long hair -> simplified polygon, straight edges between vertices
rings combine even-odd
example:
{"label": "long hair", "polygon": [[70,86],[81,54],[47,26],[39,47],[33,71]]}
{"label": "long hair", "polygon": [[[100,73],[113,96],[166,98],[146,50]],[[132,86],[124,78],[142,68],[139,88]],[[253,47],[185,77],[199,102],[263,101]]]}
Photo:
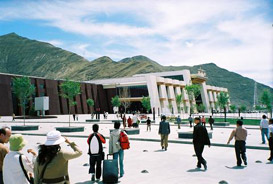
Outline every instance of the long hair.
{"label": "long hair", "polygon": [[53,159],[58,153],[61,149],[60,145],[51,145],[53,146],[40,145],[39,148],[39,153],[37,163],[38,161],[39,165],[42,165],[48,161]]}

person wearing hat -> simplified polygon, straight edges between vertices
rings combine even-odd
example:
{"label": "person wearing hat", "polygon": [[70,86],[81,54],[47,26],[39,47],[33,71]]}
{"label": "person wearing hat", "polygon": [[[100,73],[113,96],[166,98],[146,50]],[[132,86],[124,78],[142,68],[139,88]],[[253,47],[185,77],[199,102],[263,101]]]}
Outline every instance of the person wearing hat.
{"label": "person wearing hat", "polygon": [[[35,174],[34,184],[40,184],[40,182],[44,184],[48,183],[55,184],[69,184],[68,167],[68,161],[80,157],[82,154],[82,152],[74,142],[70,142],[67,138],[61,136],[61,132],[53,130],[55,131],[50,131],[47,135],[47,139],[45,144],[39,146],[39,153],[34,166],[34,176]],[[68,152],[61,150],[60,144],[66,142],[73,150],[73,152]]]}
{"label": "person wearing hat", "polygon": [[25,146],[27,143],[21,134],[16,134],[11,136],[9,140],[10,144],[10,151],[6,156],[4,160],[3,167],[3,175],[4,183],[7,184],[29,184],[30,177],[28,176],[31,176],[33,172],[34,162],[36,158],[36,154],[32,149],[28,149],[27,152],[33,154],[33,158],[31,162],[26,156],[21,153],[21,151]]}
{"label": "person wearing hat", "polygon": [[6,127],[4,127],[0,129],[0,184],[1,184],[5,183],[3,181],[3,162],[5,157],[8,153],[9,151],[8,146],[7,148],[4,144],[9,142],[9,139],[11,135],[11,131],[10,128]]}

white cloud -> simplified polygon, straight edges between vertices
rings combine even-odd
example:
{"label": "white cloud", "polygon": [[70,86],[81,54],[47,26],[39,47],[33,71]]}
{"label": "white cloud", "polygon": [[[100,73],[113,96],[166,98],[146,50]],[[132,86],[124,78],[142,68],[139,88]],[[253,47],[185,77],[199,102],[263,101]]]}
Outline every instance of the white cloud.
{"label": "white cloud", "polygon": [[[271,23],[266,19],[262,9],[266,7],[268,2],[264,1],[252,1],[238,0],[234,1],[226,0],[217,1],[213,0],[195,0],[191,1],[171,0],[151,0],[147,1],[141,0],[136,1],[124,0],[113,1],[109,0],[95,0],[93,1],[85,0],[83,1],[36,1],[25,3],[19,3],[18,6],[9,6],[0,8],[0,20],[28,19],[37,20],[42,20],[44,25],[56,27],[64,31],[79,35],[84,35],[88,40],[98,36],[104,38],[100,46],[102,50],[93,50],[93,45],[83,43],[70,46],[62,45],[54,40],[50,41],[53,45],[62,46],[87,58],[92,59],[103,55],[107,55],[117,60],[134,55],[145,55],[156,61],[164,65],[195,65],[210,62],[214,62],[219,66],[255,79],[263,83],[273,86],[272,77],[271,75],[273,68],[272,42],[273,38]],[[127,46],[132,49],[113,48],[109,46],[121,44]],[[127,17],[127,21],[112,20],[112,16]],[[107,19],[102,21],[99,16],[103,15]]]}

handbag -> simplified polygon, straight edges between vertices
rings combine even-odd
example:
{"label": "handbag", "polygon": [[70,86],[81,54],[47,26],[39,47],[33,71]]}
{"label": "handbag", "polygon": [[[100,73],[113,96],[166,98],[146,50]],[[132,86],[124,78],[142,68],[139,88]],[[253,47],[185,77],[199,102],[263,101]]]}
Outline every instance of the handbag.
{"label": "handbag", "polygon": [[34,184],[34,178],[33,177],[28,175],[26,170],[25,169],[23,165],[22,158],[22,154],[20,154],[19,159],[20,165],[26,178],[30,184]]}

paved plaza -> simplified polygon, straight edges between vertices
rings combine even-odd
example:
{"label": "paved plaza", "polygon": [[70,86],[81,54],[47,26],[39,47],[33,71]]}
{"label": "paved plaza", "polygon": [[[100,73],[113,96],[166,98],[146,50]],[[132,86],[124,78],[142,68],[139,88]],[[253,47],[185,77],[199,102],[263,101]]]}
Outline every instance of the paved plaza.
{"label": "paved plaza", "polygon": [[[179,184],[184,183],[195,183],[214,184],[224,180],[230,184],[242,184],[247,183],[256,184],[273,184],[273,178],[271,174],[273,169],[273,163],[268,162],[269,151],[266,145],[261,145],[261,139],[260,132],[256,126],[246,126],[248,130],[247,146],[252,146],[252,149],[247,149],[248,167],[236,167],[236,161],[234,147],[223,147],[226,143],[232,128],[222,128],[218,127],[213,130],[213,137],[210,141],[215,145],[210,148],[206,147],[203,155],[208,163],[208,170],[196,169],[196,165],[197,159],[194,155],[193,147],[191,144],[192,139],[178,139],[177,132],[177,126],[171,126],[171,133],[170,138],[171,142],[167,151],[161,151],[160,148],[158,132],[158,124],[152,125],[152,132],[146,132],[146,125],[140,125],[140,135],[130,135],[131,141],[131,148],[125,151],[125,173],[124,177],[120,179],[120,183],[129,184],[140,184],[163,183]],[[72,123],[72,126],[84,126],[86,131],[78,133],[63,133],[78,144],[83,151],[83,155],[79,158],[71,161],[69,164],[71,183],[76,184],[86,184],[90,183],[90,176],[88,173],[88,166],[85,166],[89,160],[87,153],[88,148],[86,143],[87,137],[91,132],[92,124],[84,122],[80,115],[79,122]],[[68,123],[63,123],[64,119],[58,119],[58,123],[55,119],[39,120],[27,120],[27,124],[40,124],[40,131],[34,131],[16,132],[23,133],[26,139],[29,143],[25,149],[32,148],[37,150],[37,146],[45,141],[45,134],[56,127],[63,126],[68,126]],[[100,123],[100,132],[109,138],[109,129],[113,129],[113,124],[109,121],[102,120]],[[14,122],[6,121],[0,122],[0,126],[9,125],[22,125],[21,119]],[[191,130],[188,125],[183,125],[181,130],[186,132]],[[66,144],[62,144],[63,149],[70,149]],[[108,153],[108,141],[105,147],[105,152]]]}

